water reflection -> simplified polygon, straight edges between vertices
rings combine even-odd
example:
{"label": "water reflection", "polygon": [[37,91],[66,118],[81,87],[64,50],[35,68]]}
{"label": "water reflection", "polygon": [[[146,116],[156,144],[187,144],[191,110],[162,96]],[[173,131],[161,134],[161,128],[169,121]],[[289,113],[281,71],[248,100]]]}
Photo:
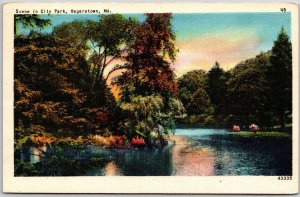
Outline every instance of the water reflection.
{"label": "water reflection", "polygon": [[107,176],[115,176],[122,175],[122,174],[119,170],[118,166],[116,165],[114,161],[110,162],[104,167],[104,175]]}
{"label": "water reflection", "polygon": [[172,175],[181,175],[185,176],[192,175],[205,176],[214,175],[214,165],[215,159],[213,154],[213,150],[208,148],[201,148],[199,145],[195,144],[194,145],[189,141],[185,140],[183,136],[176,136],[172,138],[176,141],[176,146],[174,147],[172,155],[173,155],[173,163],[174,167]]}
{"label": "water reflection", "polygon": [[186,137],[189,139],[201,143],[201,147],[206,147],[213,150],[215,160],[214,165],[214,171],[215,175],[292,175],[292,144],[291,139],[265,138],[246,138],[228,135],[220,132],[220,134],[206,135],[196,135]]}
{"label": "water reflection", "polygon": [[94,170],[89,171],[87,175],[102,175],[113,176],[117,175],[134,176],[164,176],[171,175],[173,167],[172,164],[172,152],[173,146],[166,146],[168,147],[154,149],[132,150],[100,150],[94,149],[94,155],[105,157],[109,155],[113,158],[113,161],[108,163],[103,169],[101,168]]}
{"label": "water reflection", "polygon": [[[176,142],[162,148],[151,149],[109,150],[91,146],[88,147],[88,153],[92,157],[107,157],[112,159],[112,161],[101,167],[94,169],[88,169],[86,176],[168,176],[172,175],[179,176],[204,176],[227,175],[292,175],[292,143],[291,139],[266,138],[246,138],[229,135],[226,130],[202,129],[178,129],[175,136],[171,136],[171,141]],[[24,147],[23,151],[20,155],[20,159],[27,162],[36,163],[40,161],[44,151],[50,151],[45,147],[38,149],[34,147]],[[77,160],[87,155],[87,153],[83,152],[77,155]],[[75,154],[73,149],[68,152],[64,152],[62,156]]]}
{"label": "water reflection", "polygon": [[224,175],[292,175],[292,167],[291,140],[272,138],[259,139],[261,138],[245,138],[228,135],[227,131],[223,130],[205,129],[178,129],[176,135],[171,138],[177,144],[158,149],[132,150],[106,150],[106,156],[110,155],[115,158],[112,163],[107,164],[103,171],[100,170],[92,175],[114,175],[137,176],[166,176],[170,175],[181,176],[201,176]]}

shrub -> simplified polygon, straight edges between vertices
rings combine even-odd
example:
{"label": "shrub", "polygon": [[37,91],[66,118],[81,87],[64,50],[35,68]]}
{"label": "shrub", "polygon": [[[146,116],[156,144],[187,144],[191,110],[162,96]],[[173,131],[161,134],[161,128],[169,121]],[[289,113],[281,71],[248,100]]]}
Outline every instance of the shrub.
{"label": "shrub", "polygon": [[126,144],[127,138],[124,136],[111,136],[107,138],[109,143],[110,148],[117,148],[124,147]]}
{"label": "shrub", "polygon": [[212,115],[208,116],[204,119],[204,124],[207,125],[211,125],[216,123],[216,121]]}
{"label": "shrub", "polygon": [[235,132],[239,132],[240,131],[240,127],[237,125],[233,125],[232,131]]}
{"label": "shrub", "polygon": [[252,123],[249,127],[250,131],[254,132],[254,133],[258,131],[258,129],[259,129],[257,125],[253,124]]}

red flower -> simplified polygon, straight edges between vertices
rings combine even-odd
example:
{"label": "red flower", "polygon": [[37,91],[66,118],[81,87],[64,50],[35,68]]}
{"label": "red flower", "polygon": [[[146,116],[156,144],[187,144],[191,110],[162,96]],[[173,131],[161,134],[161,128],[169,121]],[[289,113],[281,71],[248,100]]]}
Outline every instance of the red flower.
{"label": "red flower", "polygon": [[133,145],[137,146],[141,146],[145,145],[145,142],[143,138],[136,137],[132,139],[131,142]]}

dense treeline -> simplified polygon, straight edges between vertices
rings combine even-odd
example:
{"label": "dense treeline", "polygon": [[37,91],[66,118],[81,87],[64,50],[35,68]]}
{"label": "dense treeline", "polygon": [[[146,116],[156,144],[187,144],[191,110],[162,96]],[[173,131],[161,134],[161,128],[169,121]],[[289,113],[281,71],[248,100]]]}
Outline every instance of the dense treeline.
{"label": "dense treeline", "polygon": [[282,27],[273,47],[270,51],[261,53],[255,57],[239,63],[232,69],[228,71],[224,71],[218,62],[207,72],[200,70],[192,71],[180,77],[178,81],[180,94],[179,96],[185,107],[189,116],[185,119],[180,121],[182,123],[199,123],[208,126],[220,126],[230,128],[234,125],[241,125],[243,130],[248,130],[248,126],[253,123],[258,125],[263,130],[271,129],[275,125],[281,125],[281,131],[286,131],[286,124],[291,123],[292,107],[292,51],[291,44],[287,35]]}
{"label": "dense treeline", "polygon": [[[14,74],[15,98],[15,135],[16,147],[22,147],[25,143],[47,144],[63,139],[73,139],[82,142],[106,144],[113,146],[122,146],[132,145],[141,146],[147,144],[153,146],[166,144],[168,135],[174,131],[175,123],[199,123],[211,126],[219,125],[230,128],[234,123],[245,127],[253,123],[257,124],[263,129],[268,129],[280,123],[282,131],[286,130],[285,124],[291,120],[292,71],[291,50],[291,44],[285,30],[281,30],[271,50],[244,61],[228,71],[224,71],[218,62],[207,72],[200,70],[190,71],[177,79],[171,64],[176,60],[175,35],[171,25],[172,14],[146,14],[146,20],[142,22],[116,14],[101,16],[98,21],[83,20],[66,23],[56,26],[51,34],[44,34],[32,32],[28,35],[18,35],[17,26],[21,25],[42,28],[50,23],[49,19],[45,21],[36,15],[29,16],[21,15],[15,20],[15,70]],[[109,81],[115,87],[119,87],[119,95],[117,100],[113,95]],[[101,137],[93,138],[97,134]]]}

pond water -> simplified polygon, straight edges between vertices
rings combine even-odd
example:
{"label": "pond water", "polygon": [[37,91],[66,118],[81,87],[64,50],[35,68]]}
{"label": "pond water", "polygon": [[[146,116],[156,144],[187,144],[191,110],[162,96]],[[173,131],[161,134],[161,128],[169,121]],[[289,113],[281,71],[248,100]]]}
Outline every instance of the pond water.
{"label": "pond water", "polygon": [[220,129],[177,129],[175,136],[171,136],[171,141],[177,142],[162,148],[154,149],[124,150],[105,150],[93,147],[94,154],[113,158],[114,159],[103,167],[97,169],[89,170],[85,175],[92,176],[115,176],[119,175],[132,176],[166,176],[170,175],[181,176],[203,176],[226,175],[292,175],[292,143],[291,139],[271,138],[272,137],[262,138],[248,138],[229,135],[228,131]]}
{"label": "pond water", "polygon": [[[292,140],[288,138],[263,137],[242,137],[231,135],[228,131],[221,129],[176,129],[175,135],[171,136],[169,145],[162,148],[150,149],[138,149],[120,150],[104,149],[92,146],[89,147],[88,153],[95,157],[102,157],[111,158],[111,161],[101,167],[87,170],[84,176],[170,176],[192,176],[241,175],[292,175]],[[39,150],[32,148],[28,151],[33,153],[27,160],[32,163],[40,162],[39,154]],[[86,156],[87,153],[82,153],[81,156]]]}

